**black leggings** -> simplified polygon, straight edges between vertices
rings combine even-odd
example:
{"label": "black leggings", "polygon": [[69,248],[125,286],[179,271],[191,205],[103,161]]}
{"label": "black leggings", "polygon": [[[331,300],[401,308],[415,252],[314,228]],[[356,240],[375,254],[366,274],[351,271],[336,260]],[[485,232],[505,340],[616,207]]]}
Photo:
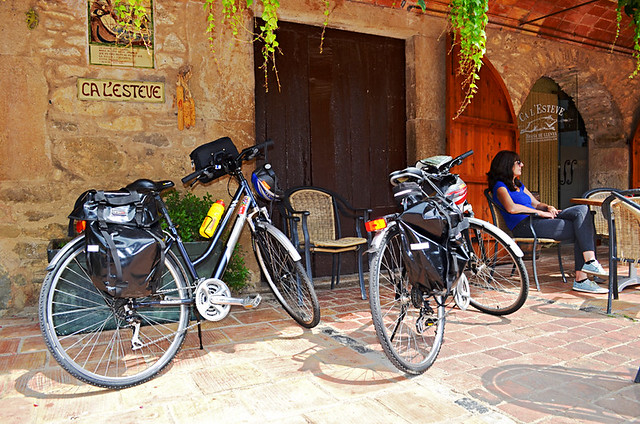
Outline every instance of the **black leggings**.
{"label": "black leggings", "polygon": [[563,210],[553,219],[534,217],[529,217],[517,224],[512,231],[514,236],[519,237],[532,237],[533,235],[530,230],[529,219],[533,219],[533,226],[538,238],[548,238],[560,241],[574,242],[575,270],[581,270],[584,263],[583,251],[595,251],[594,244],[594,229],[593,218],[586,205],[576,205]]}

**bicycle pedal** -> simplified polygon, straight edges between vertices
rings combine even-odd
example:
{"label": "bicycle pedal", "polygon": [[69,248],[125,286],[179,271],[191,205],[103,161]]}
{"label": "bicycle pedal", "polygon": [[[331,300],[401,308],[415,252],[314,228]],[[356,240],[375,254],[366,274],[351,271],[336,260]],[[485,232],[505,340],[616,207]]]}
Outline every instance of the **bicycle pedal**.
{"label": "bicycle pedal", "polygon": [[243,299],[243,307],[246,309],[251,309],[257,307],[260,303],[262,299],[260,295],[258,294],[254,295],[248,296]]}

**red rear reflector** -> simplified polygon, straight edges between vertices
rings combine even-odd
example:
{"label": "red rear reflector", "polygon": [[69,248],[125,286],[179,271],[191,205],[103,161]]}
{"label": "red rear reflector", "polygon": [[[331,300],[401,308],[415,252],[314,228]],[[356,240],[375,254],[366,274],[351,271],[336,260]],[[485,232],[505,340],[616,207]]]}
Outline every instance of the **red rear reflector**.
{"label": "red rear reflector", "polygon": [[76,221],[75,225],[76,227],[76,233],[79,233],[77,234],[84,232],[86,228],[86,221],[82,220],[80,221]]}
{"label": "red rear reflector", "polygon": [[377,231],[383,229],[387,227],[387,223],[385,219],[383,218],[377,218],[379,219],[372,220],[365,223],[365,228],[367,232],[372,232]]}

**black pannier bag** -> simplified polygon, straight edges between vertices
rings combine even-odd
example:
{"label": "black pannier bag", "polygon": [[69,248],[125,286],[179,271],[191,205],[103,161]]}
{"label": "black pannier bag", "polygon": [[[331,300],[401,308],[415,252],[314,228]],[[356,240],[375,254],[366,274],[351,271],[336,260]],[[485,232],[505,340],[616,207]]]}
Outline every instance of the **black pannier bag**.
{"label": "black pannier bag", "polygon": [[82,194],[78,199],[75,207],[69,218],[73,220],[83,220],[87,222],[85,233],[85,246],[87,265],[92,282],[99,289],[115,297],[123,298],[144,297],[155,292],[163,271],[165,246],[156,201],[153,196],[123,189],[114,192],[90,190]]}
{"label": "black pannier bag", "polygon": [[204,174],[198,179],[203,183],[207,183],[225,175],[227,171],[223,165],[225,159],[229,157],[234,158],[238,156],[238,150],[229,137],[223,137],[200,146],[193,150],[190,155],[195,171],[199,171],[209,166],[213,166],[213,171]]}
{"label": "black pannier bag", "polygon": [[415,183],[402,183],[396,193],[404,193],[395,199],[405,208],[399,220],[402,237],[404,262],[411,282],[419,284],[430,292],[439,293],[448,293],[462,273],[470,257],[462,232],[468,228],[468,221],[454,204],[438,197],[419,196],[420,191]]}

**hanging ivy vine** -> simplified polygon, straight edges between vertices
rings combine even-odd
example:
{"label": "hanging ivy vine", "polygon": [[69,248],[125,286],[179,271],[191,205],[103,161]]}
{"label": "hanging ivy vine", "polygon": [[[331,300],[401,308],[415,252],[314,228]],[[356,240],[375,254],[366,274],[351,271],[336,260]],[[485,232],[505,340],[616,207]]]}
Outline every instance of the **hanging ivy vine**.
{"label": "hanging ivy vine", "polygon": [[631,18],[634,29],[634,37],[633,56],[636,61],[636,66],[633,72],[629,76],[629,78],[634,78],[640,71],[640,0],[618,0],[618,4],[616,9],[617,15],[617,22],[616,41],[619,34],[622,17],[622,11]]}
{"label": "hanging ivy vine", "polygon": [[[263,64],[260,68],[264,70],[265,80],[265,86],[268,90],[267,80],[269,65],[271,63],[279,86],[275,64],[276,54],[279,50],[279,44],[277,40],[275,31],[278,29],[278,16],[277,12],[280,5],[279,0],[261,0],[263,8],[262,15],[262,24],[257,26],[256,31],[250,31],[253,35],[254,42],[259,40],[263,42],[262,54],[263,58]],[[253,4],[253,0],[220,0],[222,7],[223,23],[229,26],[235,39],[238,36],[240,28],[244,28],[245,14]],[[216,28],[215,12],[217,0],[204,0],[203,8],[207,15],[207,26],[206,31],[211,50],[215,54],[214,42],[216,38],[215,32]]]}
{"label": "hanging ivy vine", "polygon": [[[460,48],[458,67],[458,73],[463,76],[462,89],[464,96],[454,118],[460,117],[478,90],[477,82],[480,78],[479,73],[482,66],[482,59],[486,51],[486,33],[485,29],[488,22],[488,0],[451,0],[449,7],[449,22],[453,35],[453,45],[458,44]],[[426,11],[426,0],[416,0],[422,11]]]}
{"label": "hanging ivy vine", "polygon": [[116,22],[119,28],[118,40],[127,46],[134,45],[143,45],[148,48],[151,46],[151,24],[149,18],[149,12],[145,5],[149,1],[141,0],[114,0],[113,7],[113,11],[117,17]]}
{"label": "hanging ivy vine", "polygon": [[277,11],[280,5],[278,0],[262,0],[263,4],[263,12],[261,17],[263,21],[263,25],[259,26],[260,31],[257,35],[256,40],[260,40],[264,43],[262,48],[263,62],[261,68],[264,72],[265,82],[265,88],[268,92],[268,71],[269,63],[271,60],[272,68],[276,76],[278,88],[280,87],[275,61],[276,59],[276,53],[279,49],[279,44],[276,38],[276,31],[278,27],[278,20]]}
{"label": "hanging ivy vine", "polygon": [[[263,64],[260,68],[264,71],[266,91],[268,91],[268,72],[270,67],[274,72],[278,88],[280,87],[276,65],[276,56],[280,51],[276,33],[278,26],[278,12],[280,5],[279,0],[260,0],[262,5],[261,24],[256,23],[256,28],[251,31],[253,42],[263,42],[262,53]],[[222,6],[223,24],[228,24],[234,37],[238,36],[240,28],[244,28],[245,14],[253,4],[253,0],[220,0]],[[204,0],[203,8],[206,14],[207,26],[206,31],[211,50],[215,54],[215,46],[214,46],[216,26],[215,13],[217,0]],[[328,24],[330,12],[330,0],[319,0],[323,2],[324,12],[323,28],[321,38],[320,49],[322,53],[325,30]]]}
{"label": "hanging ivy vine", "polygon": [[480,78],[479,73],[482,66],[482,59],[486,51],[486,34],[485,30],[488,20],[487,14],[488,8],[488,0],[451,0],[450,6],[449,17],[454,39],[454,44],[458,44],[460,48],[458,73],[463,76],[462,88],[464,97],[455,117],[459,117],[471,101],[478,89],[477,82]]}

